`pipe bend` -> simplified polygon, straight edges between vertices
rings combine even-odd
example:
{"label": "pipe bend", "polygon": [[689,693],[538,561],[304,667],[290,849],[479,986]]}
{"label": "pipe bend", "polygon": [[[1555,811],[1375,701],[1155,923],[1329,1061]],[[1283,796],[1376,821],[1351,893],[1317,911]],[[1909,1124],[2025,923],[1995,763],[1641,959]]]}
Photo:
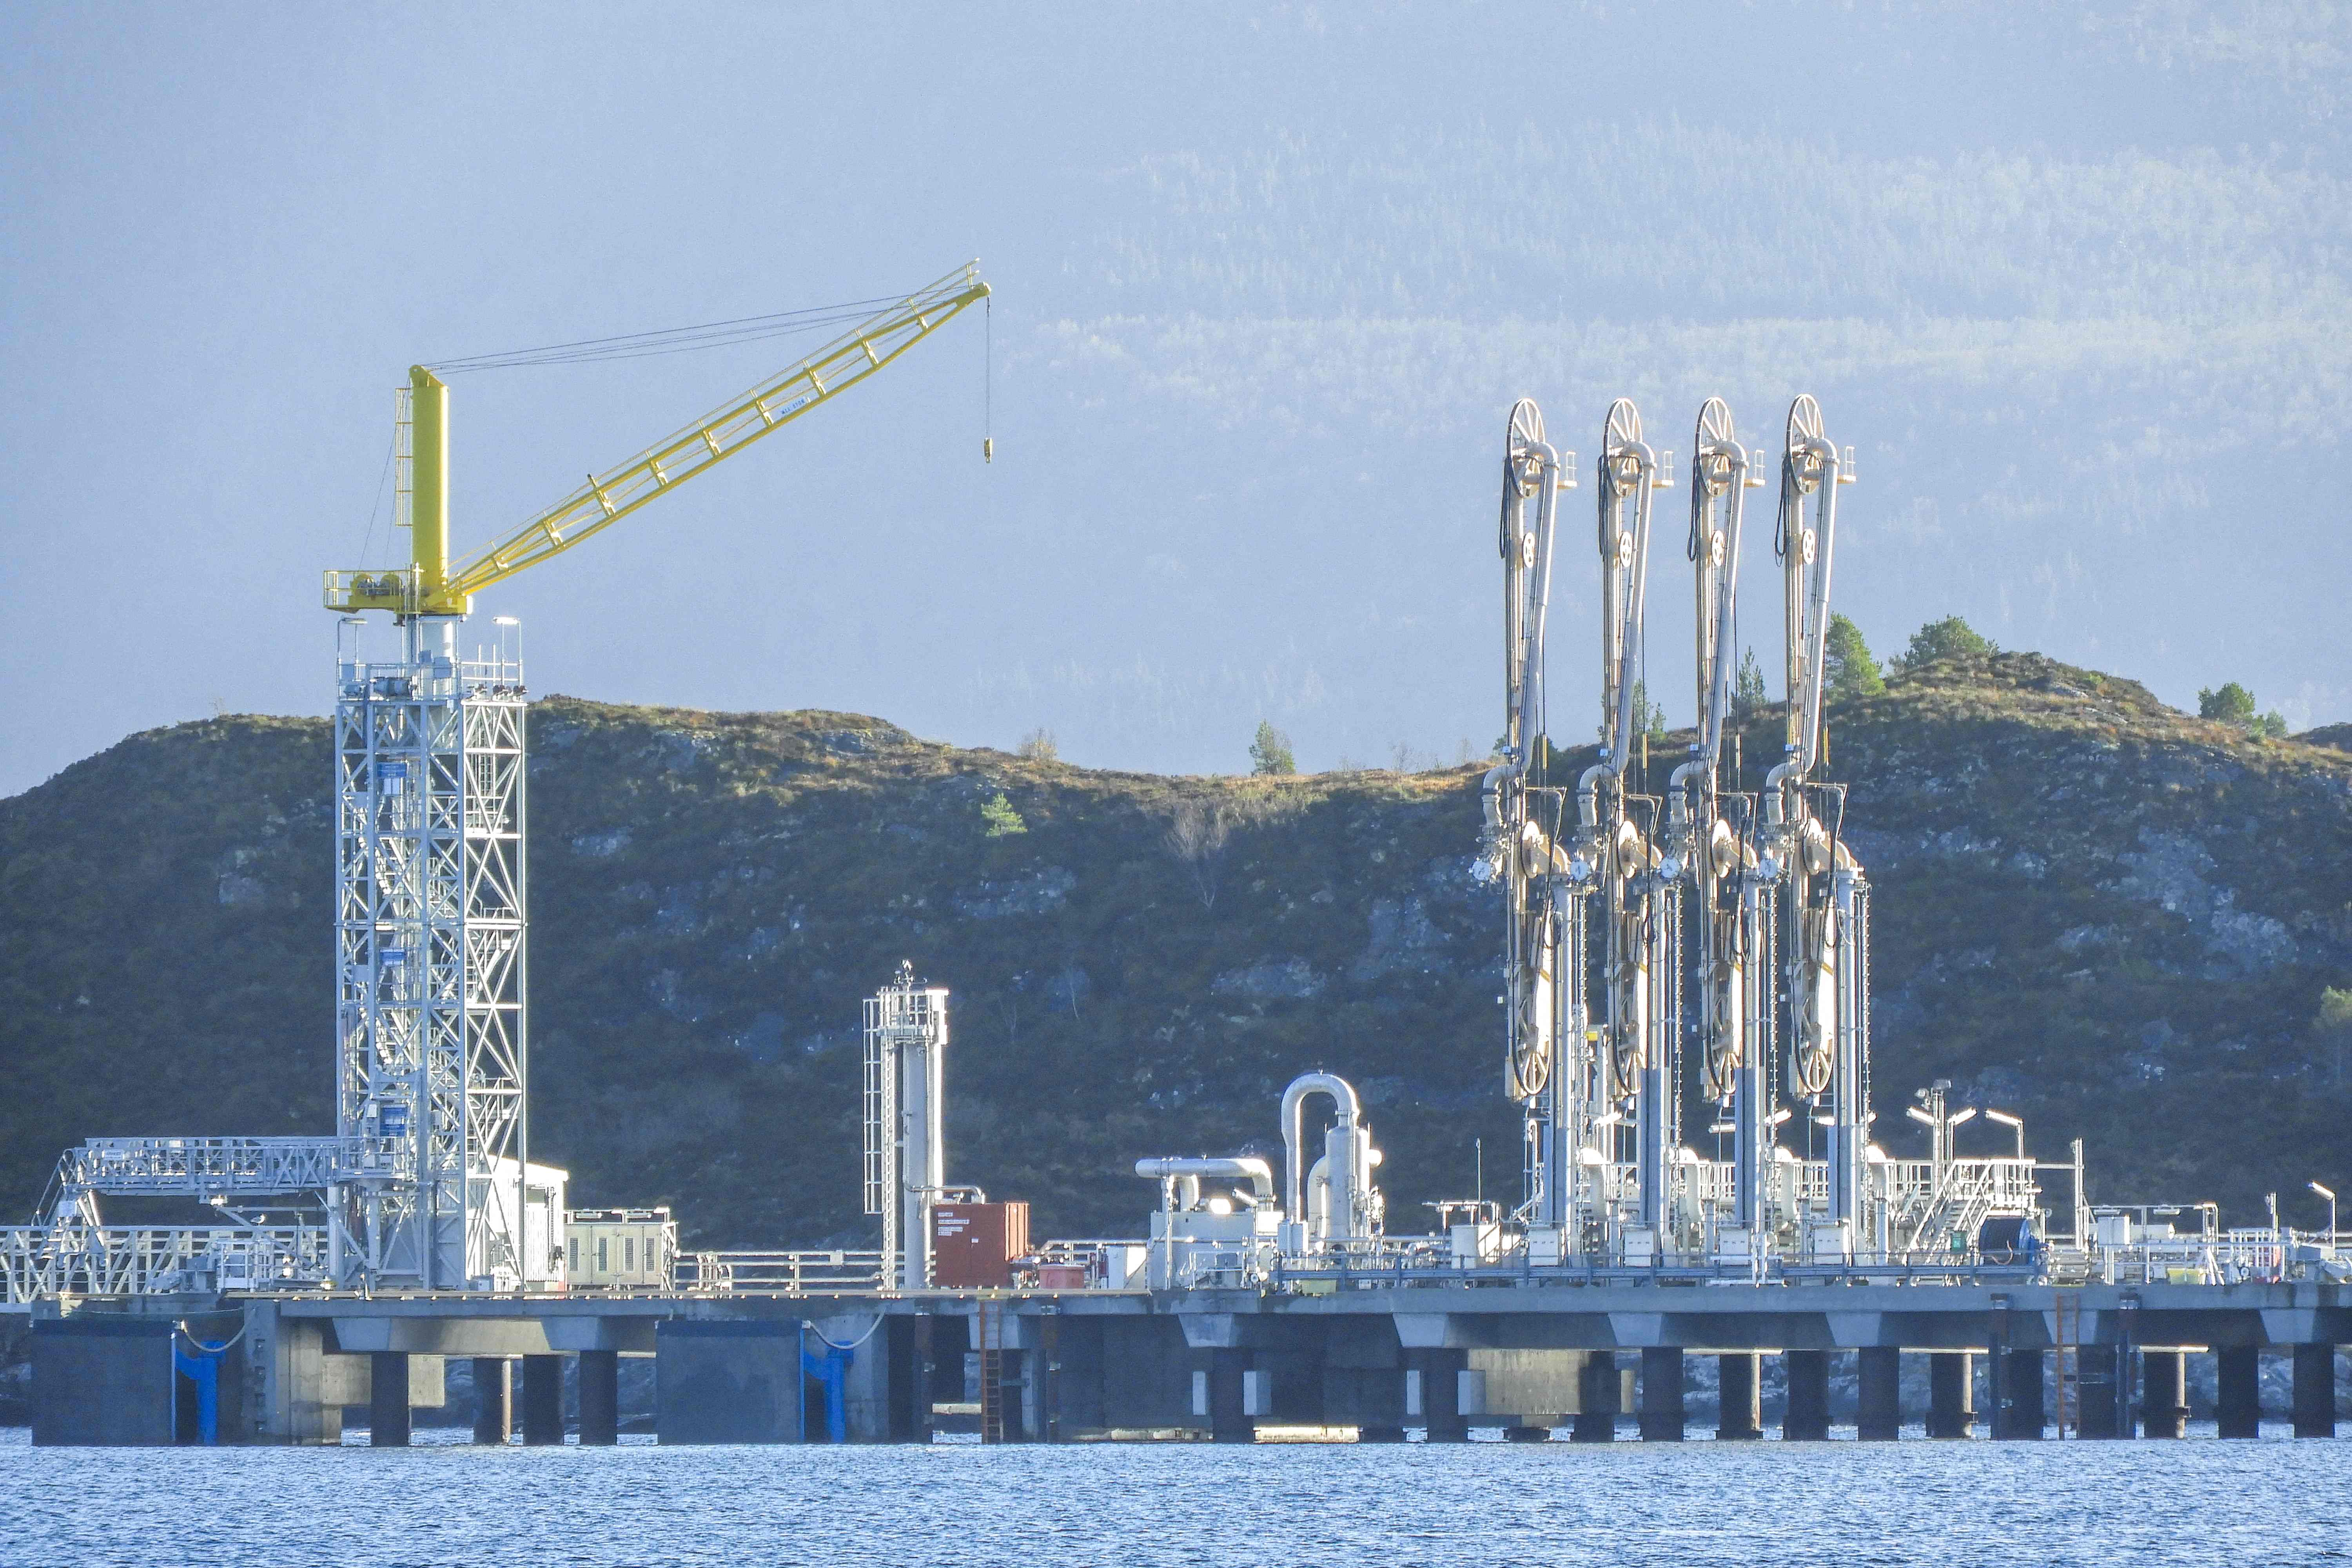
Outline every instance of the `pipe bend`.
{"label": "pipe bend", "polygon": [[1318,1092],[1329,1094],[1337,1104],[1339,1123],[1352,1129],[1360,1119],[1360,1107],[1354,1089],[1344,1079],[1325,1072],[1309,1072],[1296,1079],[1286,1088],[1281,1103],[1281,1118],[1285,1144],[1286,1214],[1297,1220],[1305,1216],[1306,1174],[1302,1161],[1304,1139],[1303,1101],[1308,1095]]}
{"label": "pipe bend", "polygon": [[1587,829],[1598,829],[1598,779],[1610,771],[1605,763],[1596,763],[1587,768],[1580,777],[1578,787],[1579,816],[1580,826]]}

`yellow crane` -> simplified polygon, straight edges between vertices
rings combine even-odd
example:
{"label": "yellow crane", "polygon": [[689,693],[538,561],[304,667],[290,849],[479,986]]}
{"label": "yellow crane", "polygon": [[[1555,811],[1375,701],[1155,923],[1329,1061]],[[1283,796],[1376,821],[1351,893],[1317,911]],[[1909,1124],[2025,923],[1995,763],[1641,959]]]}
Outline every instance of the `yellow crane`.
{"label": "yellow crane", "polygon": [[[427,366],[412,369],[407,398],[410,565],[326,573],[325,603],[350,623],[340,635],[336,711],[337,1134],[329,1147],[325,1277],[341,1285],[383,1283],[430,1289],[551,1290],[564,1286],[564,1172],[530,1163],[528,1113],[526,795],[527,689],[511,651],[462,658],[456,637],[477,593],[578,544],[871,375],[991,292],[972,263],[887,307],[809,356],[605,473],[457,564],[448,563],[448,388]],[[362,658],[358,611],[391,611],[403,631],[396,658]]]}
{"label": "yellow crane", "polygon": [[324,604],[336,611],[383,610],[402,616],[467,616],[474,595],[580,542],[866,379],[991,292],[973,261],[915,292],[852,329],[804,359],[604,474],[592,476],[570,495],[452,568],[448,559],[448,404],[446,384],[426,366],[411,367],[409,390],[412,437],[411,566],[394,570],[329,570],[325,575]]}

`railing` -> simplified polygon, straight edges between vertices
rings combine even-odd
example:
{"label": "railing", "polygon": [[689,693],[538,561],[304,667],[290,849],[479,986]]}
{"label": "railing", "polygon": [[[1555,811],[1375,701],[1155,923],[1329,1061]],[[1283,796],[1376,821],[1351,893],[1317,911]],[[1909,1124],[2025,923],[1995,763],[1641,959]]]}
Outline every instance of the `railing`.
{"label": "railing", "polygon": [[836,1249],[763,1252],[699,1252],[681,1254],[677,1260],[673,1283],[678,1291],[696,1294],[798,1294],[877,1290],[885,1288],[882,1251]]}
{"label": "railing", "polygon": [[21,1310],[35,1301],[71,1295],[133,1296],[198,1290],[293,1289],[314,1285],[326,1279],[326,1242],[324,1229],[315,1226],[156,1227],[58,1226],[0,1226],[0,1306]]}

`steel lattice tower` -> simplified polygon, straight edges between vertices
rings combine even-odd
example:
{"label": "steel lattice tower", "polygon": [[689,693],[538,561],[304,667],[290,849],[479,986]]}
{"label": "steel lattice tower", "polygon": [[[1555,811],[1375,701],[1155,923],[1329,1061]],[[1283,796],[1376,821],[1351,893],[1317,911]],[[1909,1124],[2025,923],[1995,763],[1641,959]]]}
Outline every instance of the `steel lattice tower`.
{"label": "steel lattice tower", "polygon": [[454,618],[415,616],[405,625],[405,658],[391,663],[341,662],[336,726],[337,795],[338,1133],[356,1153],[354,1175],[337,1201],[357,1256],[342,1259],[341,1275],[431,1289],[512,1288],[519,1279],[520,1159],[525,1144],[524,691],[519,658],[457,659]]}

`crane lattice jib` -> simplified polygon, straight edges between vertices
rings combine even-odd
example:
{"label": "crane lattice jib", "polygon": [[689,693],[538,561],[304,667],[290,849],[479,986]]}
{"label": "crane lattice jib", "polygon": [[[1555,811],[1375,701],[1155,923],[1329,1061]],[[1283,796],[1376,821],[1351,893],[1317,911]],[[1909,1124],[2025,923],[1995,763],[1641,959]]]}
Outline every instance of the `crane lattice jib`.
{"label": "crane lattice jib", "polygon": [[789,369],[765,381],[612,469],[591,478],[567,498],[450,569],[438,587],[415,574],[330,573],[326,604],[338,610],[383,609],[404,614],[459,615],[468,613],[471,595],[571,548],[877,372],[917,342],[991,292],[973,262],[959,268],[859,324]]}

